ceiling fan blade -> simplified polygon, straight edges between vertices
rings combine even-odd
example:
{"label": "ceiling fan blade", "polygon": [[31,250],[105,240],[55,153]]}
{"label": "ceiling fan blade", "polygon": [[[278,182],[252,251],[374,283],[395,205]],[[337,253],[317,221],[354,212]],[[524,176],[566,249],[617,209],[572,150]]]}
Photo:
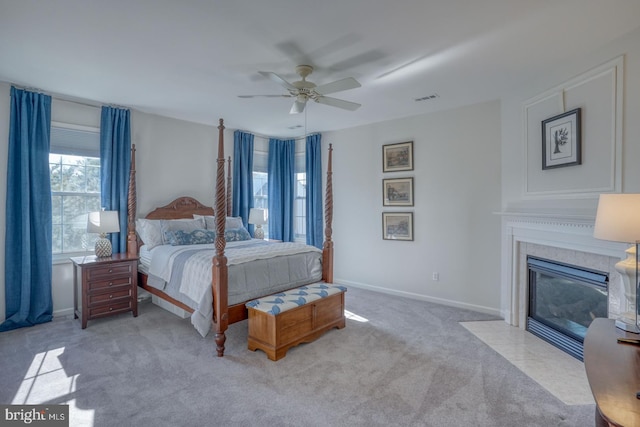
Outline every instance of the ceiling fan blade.
{"label": "ceiling fan blade", "polygon": [[303,112],[306,104],[306,102],[302,102],[296,99],[293,104],[290,111],[290,114],[298,114]]}
{"label": "ceiling fan blade", "polygon": [[288,98],[293,96],[291,95],[286,94],[282,94],[278,95],[238,95],[239,98],[248,98],[265,97],[272,98],[279,97],[283,97]]}
{"label": "ceiling fan blade", "polygon": [[258,73],[267,78],[284,87],[289,90],[297,90],[297,88],[280,76],[272,72],[268,72],[260,71]]}
{"label": "ceiling fan blade", "polygon": [[340,108],[348,110],[353,111],[357,110],[361,105],[361,104],[334,98],[321,96],[314,100],[319,103]]}
{"label": "ceiling fan blade", "polygon": [[355,78],[349,77],[322,85],[315,87],[314,91],[321,95],[324,95],[337,92],[357,88],[362,86]]}

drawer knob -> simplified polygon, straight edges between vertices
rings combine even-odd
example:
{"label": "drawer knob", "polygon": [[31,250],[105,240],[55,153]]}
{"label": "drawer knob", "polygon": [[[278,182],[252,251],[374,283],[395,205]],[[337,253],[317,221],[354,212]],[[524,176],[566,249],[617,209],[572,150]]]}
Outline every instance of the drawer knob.
{"label": "drawer knob", "polygon": [[113,309],[113,307],[110,307],[109,310],[112,311]]}
{"label": "drawer knob", "polygon": [[110,295],[109,297],[110,299],[113,298],[113,295]]}
{"label": "drawer knob", "polygon": [[113,284],[113,282],[111,282],[110,281],[109,286],[112,286]]}

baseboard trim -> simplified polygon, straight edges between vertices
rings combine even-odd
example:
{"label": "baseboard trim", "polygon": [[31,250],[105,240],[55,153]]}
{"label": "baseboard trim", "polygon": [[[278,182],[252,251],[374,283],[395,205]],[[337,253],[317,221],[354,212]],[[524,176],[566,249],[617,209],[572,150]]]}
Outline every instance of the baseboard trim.
{"label": "baseboard trim", "polygon": [[504,319],[500,309],[488,307],[451,300],[403,291],[388,288],[380,287],[353,281],[341,279],[334,279],[334,282],[346,286],[351,286],[377,292],[419,300],[436,303],[448,306],[479,312],[486,314],[494,315],[500,318]]}
{"label": "baseboard trim", "polygon": [[66,309],[62,309],[53,311],[53,317],[55,318],[59,317],[72,316],[74,315],[74,309],[72,308],[64,308]]}

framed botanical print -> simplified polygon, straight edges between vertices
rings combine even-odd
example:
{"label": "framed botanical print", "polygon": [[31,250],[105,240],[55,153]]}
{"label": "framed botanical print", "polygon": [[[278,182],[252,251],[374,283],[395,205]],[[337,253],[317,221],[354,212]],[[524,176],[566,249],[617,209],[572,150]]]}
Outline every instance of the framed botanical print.
{"label": "framed botanical print", "polygon": [[413,170],[413,141],[393,144],[383,145],[383,172],[408,171]]}
{"label": "framed botanical print", "polygon": [[581,109],[578,108],[542,121],[542,170],[581,164]]}
{"label": "framed botanical print", "polygon": [[407,178],[383,179],[383,206],[414,206],[413,197],[413,180],[412,176]]}

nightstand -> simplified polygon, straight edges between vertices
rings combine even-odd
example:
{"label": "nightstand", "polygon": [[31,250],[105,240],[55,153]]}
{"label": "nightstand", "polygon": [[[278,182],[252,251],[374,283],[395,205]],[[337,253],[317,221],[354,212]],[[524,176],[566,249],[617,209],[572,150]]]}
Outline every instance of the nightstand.
{"label": "nightstand", "polygon": [[74,318],[80,318],[83,330],[87,325],[87,321],[112,315],[132,311],[134,317],[137,317],[137,266],[138,258],[122,253],[99,259],[95,256],[75,257],[71,258],[74,270]]}

